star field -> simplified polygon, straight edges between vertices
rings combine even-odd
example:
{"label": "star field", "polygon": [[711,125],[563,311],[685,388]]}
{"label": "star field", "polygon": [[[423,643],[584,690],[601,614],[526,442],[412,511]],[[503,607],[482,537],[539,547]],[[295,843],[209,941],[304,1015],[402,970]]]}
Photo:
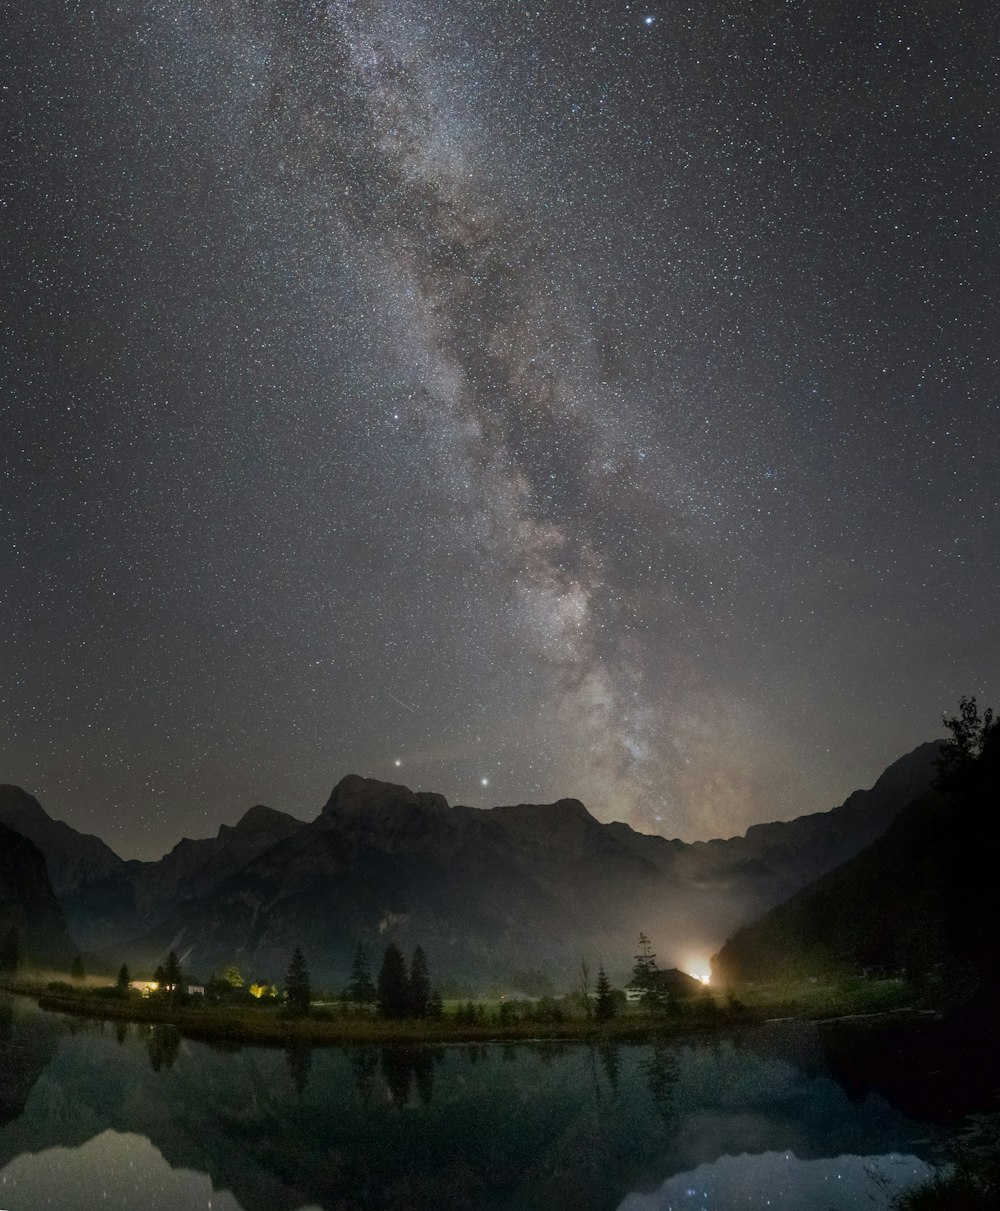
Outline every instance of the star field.
{"label": "star field", "polygon": [[236,0],[223,4],[153,3],[5,7],[2,98],[9,125],[0,198],[4,227],[0,632],[4,780],[22,783],[53,813],[129,855],[156,856],[182,835],[206,835],[259,800],[310,819],[346,771],[393,779],[478,805],[579,796],[598,816],[693,840],[833,805],[907,749],[936,733],[962,693],[996,700],[1000,447],[997,15],[988,4],[922,2],[855,12],[817,3],[412,2]]}

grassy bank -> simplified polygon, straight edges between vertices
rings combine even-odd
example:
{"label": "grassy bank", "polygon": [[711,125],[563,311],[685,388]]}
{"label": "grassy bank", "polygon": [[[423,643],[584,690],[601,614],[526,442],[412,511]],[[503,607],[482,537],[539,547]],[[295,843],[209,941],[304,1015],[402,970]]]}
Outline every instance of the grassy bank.
{"label": "grassy bank", "polygon": [[747,1010],[765,1019],[785,1016],[813,1020],[819,1020],[856,1015],[879,1014],[914,1007],[916,996],[906,981],[899,978],[873,979],[868,980],[857,978],[835,981],[807,980],[744,986],[738,990],[738,998]]}
{"label": "grassy bank", "polygon": [[189,1038],[235,1044],[286,1046],[292,1044],[316,1045],[454,1043],[545,1039],[564,1040],[637,1040],[728,1030],[774,1018],[789,1017],[816,1020],[838,1016],[893,1011],[906,997],[904,988],[867,986],[848,992],[811,987],[744,991],[745,998],[707,997],[677,1007],[674,1012],[654,1015],[632,1008],[609,1021],[599,1022],[592,1017],[564,1012],[558,1020],[511,1019],[485,1006],[475,1022],[447,1012],[440,1018],[394,1021],[363,1013],[346,1013],[338,1007],[317,1006],[306,1016],[293,1016],[284,1007],[269,1005],[208,1004],[195,1000],[181,1006],[159,998],[116,999],[96,990],[57,988],[25,980],[6,984],[5,990],[34,998],[42,1009],[102,1020],[172,1025]]}

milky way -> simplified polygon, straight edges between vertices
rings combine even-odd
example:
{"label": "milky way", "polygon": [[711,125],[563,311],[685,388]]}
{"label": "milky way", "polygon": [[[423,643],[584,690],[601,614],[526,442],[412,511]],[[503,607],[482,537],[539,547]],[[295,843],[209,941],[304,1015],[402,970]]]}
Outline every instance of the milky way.
{"label": "milky way", "polygon": [[5,283],[3,589],[4,779],[26,785],[54,812],[130,853],[157,854],[183,833],[203,836],[259,799],[309,818],[346,771],[392,778],[480,805],[578,795],[599,817],[691,839],[831,805],[939,727],[962,693],[996,694],[998,561],[997,188],[997,19],[987,6],[921,4],[855,16],[797,4],[232,2],[66,6],[7,14],[5,102],[17,133],[6,154],[3,210],[12,270]]}

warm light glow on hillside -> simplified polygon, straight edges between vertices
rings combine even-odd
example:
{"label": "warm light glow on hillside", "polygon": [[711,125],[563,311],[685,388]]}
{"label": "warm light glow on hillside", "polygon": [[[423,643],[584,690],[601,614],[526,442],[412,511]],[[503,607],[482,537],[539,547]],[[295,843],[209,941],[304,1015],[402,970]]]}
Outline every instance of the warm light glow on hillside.
{"label": "warm light glow on hillside", "polygon": [[683,970],[706,986],[710,984],[711,974],[711,969],[709,961],[701,958],[689,959]]}

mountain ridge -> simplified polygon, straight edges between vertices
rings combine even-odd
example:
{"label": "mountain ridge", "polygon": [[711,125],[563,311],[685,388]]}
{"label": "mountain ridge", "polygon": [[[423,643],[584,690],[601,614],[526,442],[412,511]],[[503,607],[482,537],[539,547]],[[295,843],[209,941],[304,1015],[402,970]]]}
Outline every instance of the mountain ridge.
{"label": "mountain ridge", "polygon": [[975,777],[957,794],[940,785],[911,800],[876,841],[729,937],[712,962],[720,977],[733,982],[819,974],[829,970],[859,970],[866,967],[905,972],[918,984],[935,972],[954,988],[989,974],[994,983],[1000,982],[1000,950],[992,929],[1000,914],[1000,896],[993,866],[1000,838],[996,791],[1000,778],[1000,741],[994,741],[992,750],[971,766]]}
{"label": "mountain ridge", "polygon": [[754,827],[740,837],[690,843],[638,832],[622,822],[601,823],[576,799],[481,809],[449,804],[445,796],[351,774],[339,779],[316,818],[307,822],[258,804],[213,838],[183,839],[156,863],[129,862],[62,895],[72,934],[82,948],[135,962],[151,962],[173,947],[204,973],[231,962],[280,974],[294,945],[305,946],[318,976],[331,978],[344,967],[359,940],[375,949],[391,938],[404,946],[425,945],[438,971],[482,975],[535,966],[570,972],[584,956],[627,963],[640,928],[653,938],[663,962],[682,967],[696,952],[705,962],[729,934],[868,844],[932,778],[938,745],[928,743],[894,762],[870,789],[853,793],[839,808]]}
{"label": "mountain ridge", "polygon": [[[11,940],[17,955],[17,968],[51,967],[67,971],[76,951],[67,933],[64,919],[48,876],[45,859],[40,849],[28,838],[0,823],[0,945],[6,951]],[[12,957],[6,954],[2,957],[5,963]]]}
{"label": "mountain ridge", "polygon": [[0,822],[38,846],[44,855],[50,879],[57,894],[62,894],[81,884],[120,868],[125,863],[105,842],[95,835],[82,833],[61,821],[50,817],[36,798],[22,788],[12,784],[0,784]]}

